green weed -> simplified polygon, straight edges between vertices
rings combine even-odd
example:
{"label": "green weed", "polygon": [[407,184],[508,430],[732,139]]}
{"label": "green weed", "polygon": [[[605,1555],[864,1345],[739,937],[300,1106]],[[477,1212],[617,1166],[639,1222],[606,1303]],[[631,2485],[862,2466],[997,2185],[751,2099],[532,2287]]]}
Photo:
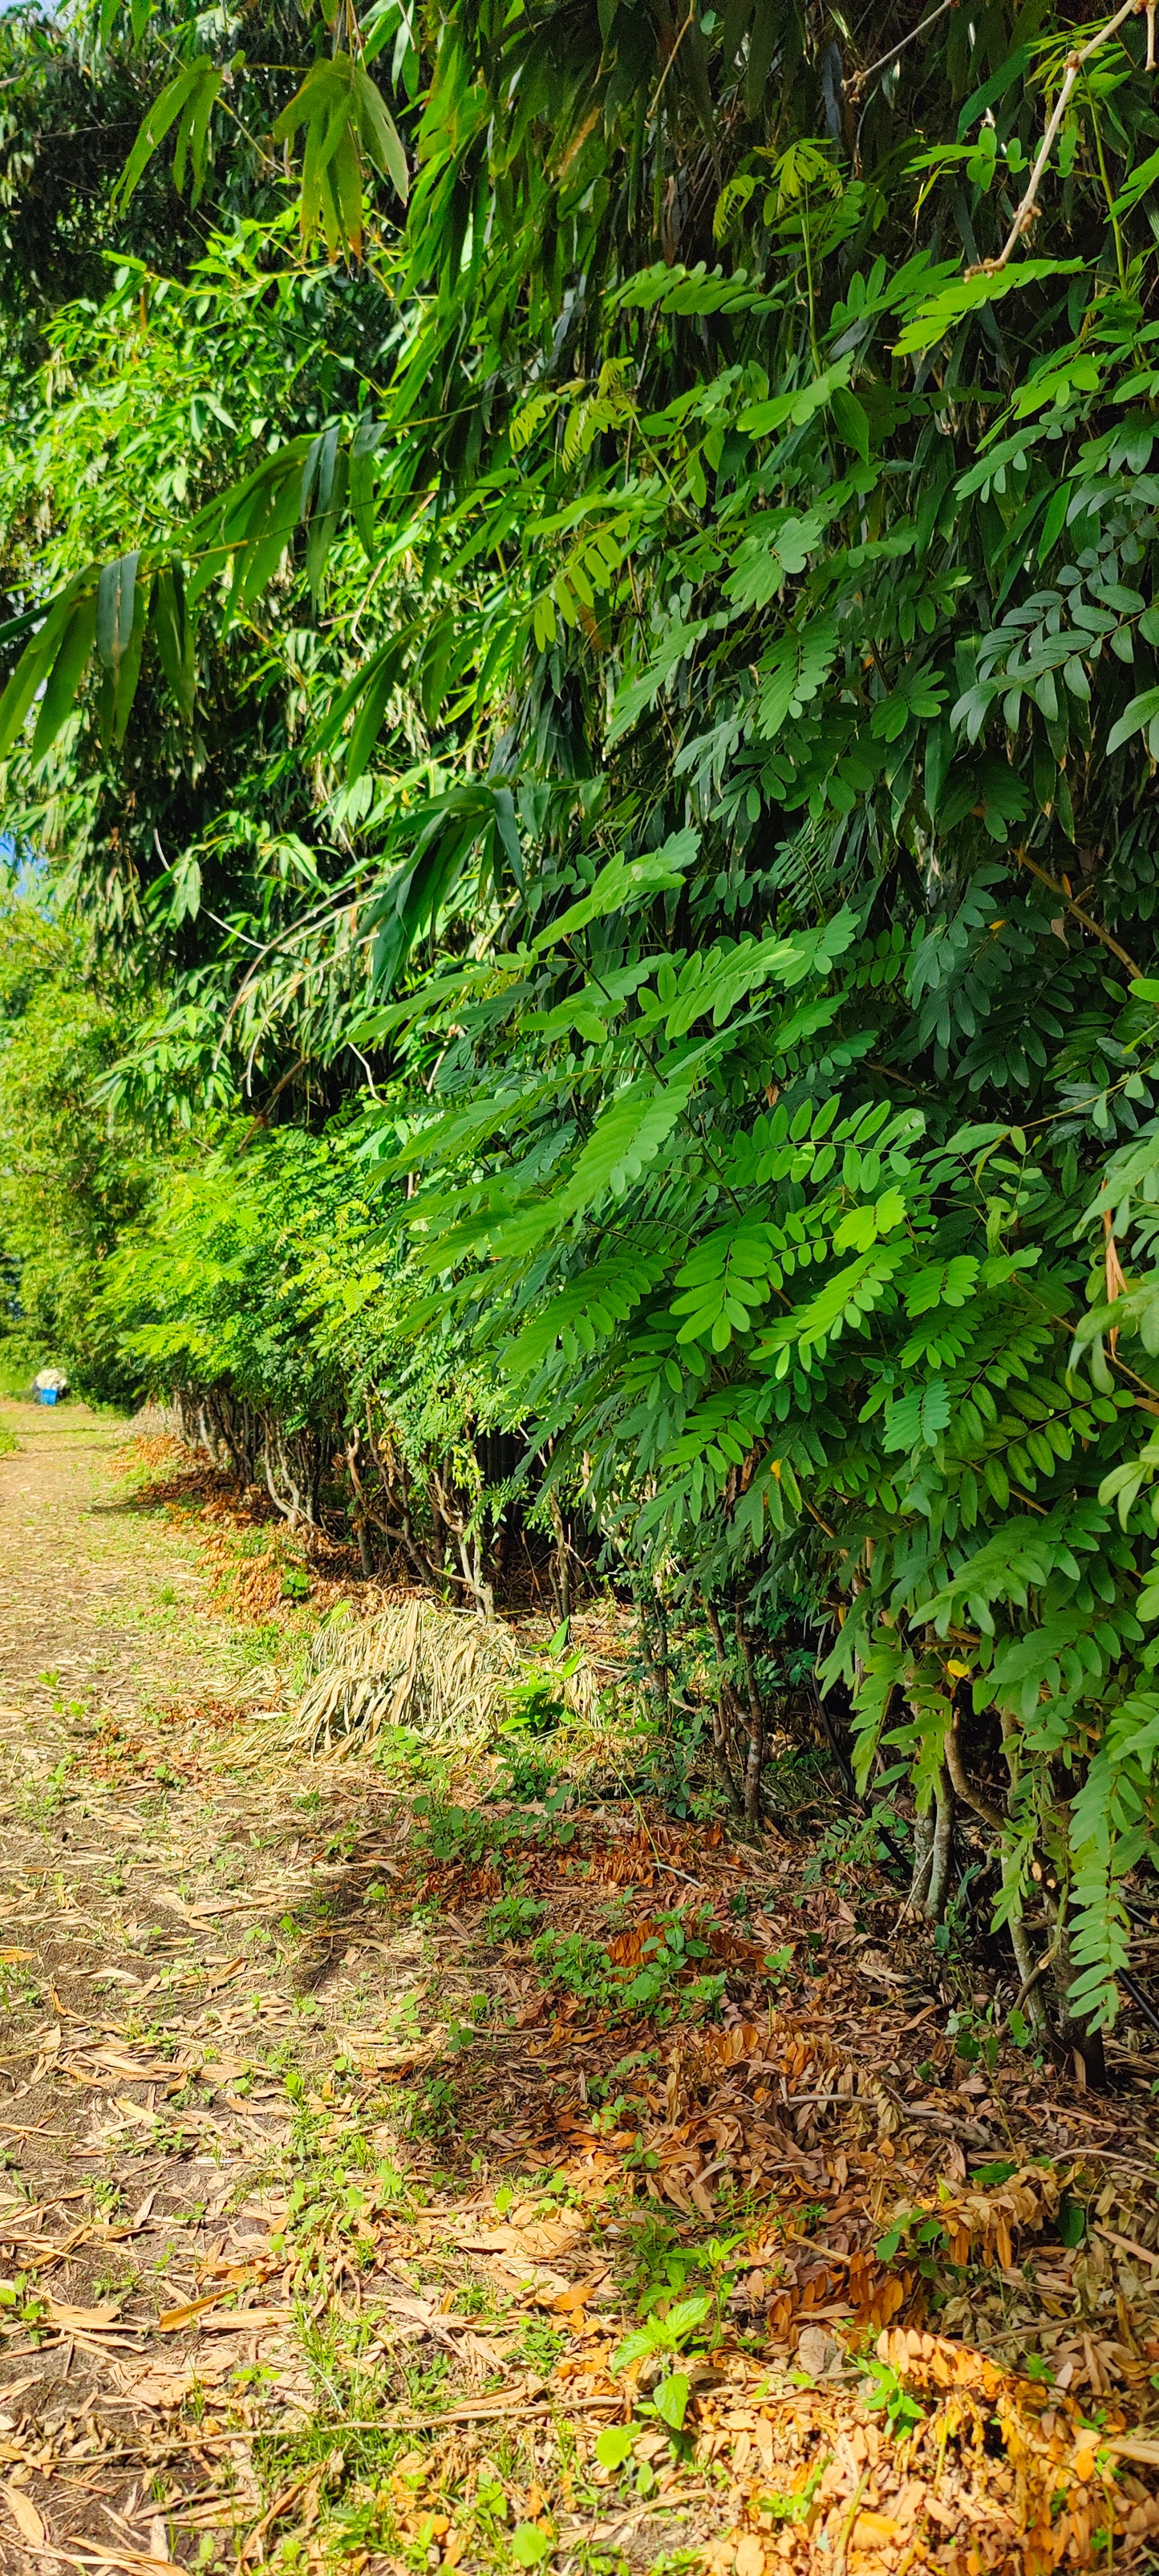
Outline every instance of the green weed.
{"label": "green weed", "polygon": [[435,2141],[449,2134],[456,2125],[456,2107],[454,2090],[448,2079],[432,2073],[414,2088],[400,2088],[395,2098],[401,2125],[410,2135]]}
{"label": "green weed", "polygon": [[527,2323],[514,2357],[526,2367],[535,2371],[545,2378],[549,2377],[566,2348],[566,2337],[543,2321],[535,2319]]}
{"label": "green weed", "polygon": [[819,2489],[831,2455],[827,2453],[814,2463],[803,2486],[793,2493],[775,2493],[758,2498],[758,2511],[768,2513],[776,2522],[795,2523],[807,2519]]}
{"label": "green weed", "polygon": [[639,1965],[623,1968],[612,1961],[607,1950],[589,1935],[544,1932],[534,1943],[532,1954],[548,1985],[569,1992],[596,2010],[620,2017],[642,2012],[662,2023],[679,2015],[686,2019],[707,2017],[716,2011],[727,1986],[725,1972],[691,1973],[709,1953],[707,1941],[697,1937],[695,1923],[684,1913],[674,1912],[660,1918],[656,1932],[647,1937]]}
{"label": "green weed", "polygon": [[875,2251],[880,2262],[891,2262],[901,2250],[909,2260],[916,2261],[918,2270],[928,2279],[936,2279],[944,2267],[944,2258],[949,2242],[946,2228],[938,2218],[920,2210],[897,2218],[876,2244]]}
{"label": "green weed", "polygon": [[578,1933],[546,1931],[533,1944],[532,1957],[549,1988],[559,1988],[601,2011],[616,2009],[623,2002],[623,1981],[602,1945],[592,1937]]}
{"label": "green weed", "polygon": [[868,2377],[862,2384],[863,2401],[870,2410],[883,2413],[893,2436],[900,2438],[924,2420],[924,2410],[915,2397],[909,2392],[893,2367],[874,2358],[870,2364]]}
{"label": "green weed", "polygon": [[746,2241],[744,2229],[723,2236],[715,2233],[698,2244],[681,2241],[674,2223],[660,2210],[649,2210],[632,2233],[631,2289],[640,2318],[665,2314],[688,2292],[691,2281],[707,2276],[718,2330],[725,2302],[739,2271],[738,2253]]}
{"label": "green weed", "polygon": [[513,1889],[492,1904],[484,1918],[482,1929],[484,1940],[497,1945],[504,1942],[523,1942],[529,1939],[543,1921],[545,1906],[533,1897]]}

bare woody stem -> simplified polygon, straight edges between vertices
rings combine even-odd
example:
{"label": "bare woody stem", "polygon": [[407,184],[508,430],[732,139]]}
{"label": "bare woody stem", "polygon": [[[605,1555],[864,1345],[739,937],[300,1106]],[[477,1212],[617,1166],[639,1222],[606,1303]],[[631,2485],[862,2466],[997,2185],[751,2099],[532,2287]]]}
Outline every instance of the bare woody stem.
{"label": "bare woody stem", "polygon": [[1119,960],[1132,977],[1138,979],[1143,971],[1124,948],[1071,897],[1064,886],[1019,848],[1015,854],[1019,863],[1051,892],[1074,918]]}
{"label": "bare woody stem", "polygon": [[745,1623],[742,1609],[738,1603],[735,1613],[735,1631],[746,1681],[750,1731],[744,1778],[744,1809],[746,1821],[752,1830],[761,1822],[761,1778],[764,1755],[765,1718],[752,1645]]}
{"label": "bare woody stem", "polygon": [[[1033,217],[1040,185],[1045,174],[1053,146],[1075,86],[1086,61],[1112,37],[1129,17],[1140,14],[1147,0],[1124,0],[1124,5],[1086,44],[1067,55],[1063,80],[1028,181],[1027,188],[1015,212],[1009,235],[997,259],[981,261],[968,275],[995,275],[1008,264],[1016,245]],[[1148,68],[1154,68],[1154,0],[1148,8]]]}
{"label": "bare woody stem", "polygon": [[1005,1829],[1006,1818],[1001,1809],[971,1781],[965,1767],[956,1720],[947,1730],[944,1743],[945,1766],[958,1798],[991,1827],[1000,1832]]}
{"label": "bare woody stem", "polygon": [[879,72],[892,66],[906,47],[915,41],[950,8],[958,5],[958,0],[939,0],[939,4],[893,46],[868,66],[854,74],[847,85],[850,97],[859,98],[869,81]]}

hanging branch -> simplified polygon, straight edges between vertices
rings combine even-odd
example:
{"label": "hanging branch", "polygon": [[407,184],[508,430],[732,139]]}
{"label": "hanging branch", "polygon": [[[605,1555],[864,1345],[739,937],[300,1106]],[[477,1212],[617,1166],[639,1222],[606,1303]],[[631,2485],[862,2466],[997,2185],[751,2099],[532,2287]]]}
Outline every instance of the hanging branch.
{"label": "hanging branch", "polygon": [[[1138,979],[1144,972],[1130,955],[1069,893],[1068,889],[1019,847],[1014,854],[1019,864],[1024,867],[1056,897],[1076,920],[1119,960],[1132,977]],[[1000,261],[986,266],[998,269],[1006,258],[1010,247],[1008,243]]]}
{"label": "hanging branch", "polygon": [[958,1730],[958,1722],[955,1716],[946,1733],[944,1743],[945,1766],[953,1787],[961,1801],[970,1807],[987,1824],[1000,1833],[1005,1831],[1007,1820],[1003,1811],[970,1778],[966,1770]]}
{"label": "hanging branch", "polygon": [[1148,24],[1147,69],[1155,69],[1155,11],[1158,0],[1124,0],[1124,5],[1086,44],[1067,55],[1063,80],[1022,200],[1018,204],[1007,240],[997,258],[984,260],[968,271],[968,275],[995,275],[1007,265],[1017,243],[1035,214],[1037,196],[1055,140],[1080,73],[1091,56],[1115,34],[1127,18],[1141,14],[1145,8]]}
{"label": "hanging branch", "polygon": [[950,8],[958,6],[958,0],[939,0],[939,4],[912,29],[884,54],[867,67],[853,75],[846,86],[851,98],[859,98],[865,87],[875,74],[892,66],[904,49],[918,38]]}

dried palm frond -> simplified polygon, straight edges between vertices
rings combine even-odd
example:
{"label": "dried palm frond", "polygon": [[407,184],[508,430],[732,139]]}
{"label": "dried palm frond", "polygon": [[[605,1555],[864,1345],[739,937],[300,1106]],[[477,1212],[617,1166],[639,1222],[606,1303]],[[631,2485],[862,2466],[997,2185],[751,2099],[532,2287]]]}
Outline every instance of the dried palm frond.
{"label": "dried palm frond", "polygon": [[319,1632],[311,1653],[312,1672],[292,1716],[289,1739],[310,1755],[337,1749],[364,1752],[384,1728],[407,1727],[444,1744],[482,1743],[495,1733],[510,1709],[510,1691],[523,1669],[519,1648],[509,1631],[497,1625],[484,1626],[472,1613],[451,1609],[417,1597],[354,1624],[329,1621]]}

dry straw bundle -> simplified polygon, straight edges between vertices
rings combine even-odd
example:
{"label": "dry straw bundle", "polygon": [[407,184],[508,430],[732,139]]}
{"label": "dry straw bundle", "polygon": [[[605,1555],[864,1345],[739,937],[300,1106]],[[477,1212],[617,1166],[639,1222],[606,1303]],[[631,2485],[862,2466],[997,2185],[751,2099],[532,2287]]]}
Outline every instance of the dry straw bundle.
{"label": "dry straw bundle", "polygon": [[416,1597],[354,1624],[329,1622],[319,1631],[311,1651],[312,1671],[293,1717],[290,1740],[310,1756],[334,1750],[368,1751],[384,1728],[407,1727],[446,1745],[482,1744],[495,1734],[510,1709],[510,1692],[524,1671],[519,1650],[512,1633],[496,1625],[484,1626],[475,1616]]}

